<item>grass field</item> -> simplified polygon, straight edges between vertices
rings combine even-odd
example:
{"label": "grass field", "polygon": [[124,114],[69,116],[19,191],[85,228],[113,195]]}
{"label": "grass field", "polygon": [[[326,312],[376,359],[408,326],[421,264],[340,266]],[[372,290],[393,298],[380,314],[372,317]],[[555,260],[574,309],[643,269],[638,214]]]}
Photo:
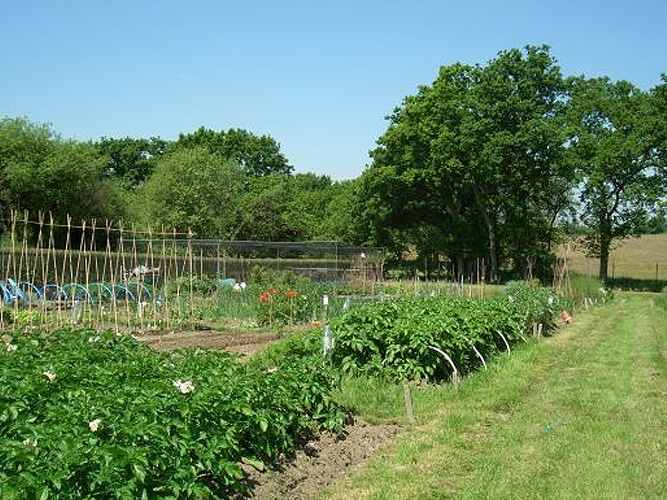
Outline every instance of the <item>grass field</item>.
{"label": "grass field", "polygon": [[[578,317],[575,323],[545,341],[529,343],[510,356],[505,355],[492,363],[489,370],[467,377],[460,390],[425,388],[425,406],[419,407],[420,395],[416,395],[417,422],[404,433],[402,437],[349,477],[322,493],[323,498],[372,498],[376,499],[419,498],[667,498],[667,382],[667,312],[654,304],[654,295],[621,293],[612,304],[591,311]],[[390,406],[401,407],[399,398]]]}
{"label": "grass field", "polygon": [[[610,278],[628,278],[648,280],[667,280],[667,234],[658,234],[654,235],[644,235],[638,238],[631,238],[620,243],[611,253],[608,273]],[[598,275],[599,259],[587,258],[582,250],[581,246],[574,243],[560,247],[558,256],[567,258],[571,272],[587,275]]]}

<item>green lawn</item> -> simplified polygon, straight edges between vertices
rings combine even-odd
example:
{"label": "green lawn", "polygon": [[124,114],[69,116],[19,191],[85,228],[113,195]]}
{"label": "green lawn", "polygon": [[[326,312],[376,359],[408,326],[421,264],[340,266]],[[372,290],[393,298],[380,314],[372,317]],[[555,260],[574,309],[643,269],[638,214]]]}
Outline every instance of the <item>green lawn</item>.
{"label": "green lawn", "polygon": [[402,437],[345,479],[322,493],[323,498],[410,498],[667,498],[667,311],[654,305],[653,296],[648,294],[620,294],[612,304],[581,315],[575,323],[542,342],[529,344],[492,362],[489,371],[467,377],[459,391],[426,389],[429,394],[438,398],[437,411],[432,405]]}

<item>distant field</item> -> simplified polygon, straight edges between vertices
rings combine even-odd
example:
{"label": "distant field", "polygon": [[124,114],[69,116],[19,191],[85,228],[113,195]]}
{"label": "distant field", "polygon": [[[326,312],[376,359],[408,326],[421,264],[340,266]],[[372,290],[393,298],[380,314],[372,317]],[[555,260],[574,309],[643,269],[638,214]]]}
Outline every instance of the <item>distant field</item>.
{"label": "distant field", "polygon": [[[632,238],[624,241],[616,248],[611,253],[608,273],[610,278],[629,278],[649,280],[667,280],[667,234],[658,234],[656,235],[644,235],[638,238]],[[560,248],[558,253],[560,257],[567,258],[571,273],[598,275],[599,259],[586,258],[580,246],[573,242]]]}

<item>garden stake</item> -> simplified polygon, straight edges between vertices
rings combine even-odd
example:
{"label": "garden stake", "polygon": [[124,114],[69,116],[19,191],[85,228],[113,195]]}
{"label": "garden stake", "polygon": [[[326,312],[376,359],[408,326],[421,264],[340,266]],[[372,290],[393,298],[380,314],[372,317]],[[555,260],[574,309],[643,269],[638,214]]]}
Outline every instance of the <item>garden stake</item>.
{"label": "garden stake", "polygon": [[407,418],[410,423],[414,423],[415,419],[414,418],[411,393],[411,386],[407,381],[404,385],[404,398],[406,410],[406,414]]}

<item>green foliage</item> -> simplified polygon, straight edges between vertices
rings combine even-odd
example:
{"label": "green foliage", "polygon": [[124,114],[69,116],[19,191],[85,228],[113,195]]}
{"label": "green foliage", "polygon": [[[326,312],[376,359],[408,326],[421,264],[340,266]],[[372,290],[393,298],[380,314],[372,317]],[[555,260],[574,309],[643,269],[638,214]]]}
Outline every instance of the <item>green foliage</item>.
{"label": "green foliage", "polygon": [[13,307],[9,307],[3,304],[0,304],[0,314],[2,322],[6,324],[13,324],[20,327],[24,327],[40,323],[39,322],[41,312],[27,309],[16,309]]}
{"label": "green foliage", "polygon": [[319,240],[351,243],[360,241],[357,225],[359,206],[353,182],[333,183],[328,177],[311,174],[288,175],[284,174],[272,174],[259,177],[249,176],[247,184],[247,188],[239,202],[240,204],[238,228],[234,238],[246,240],[273,241]]}
{"label": "green foliage", "polygon": [[569,119],[572,125],[572,135],[570,153],[580,175],[580,186],[581,218],[589,229],[584,240],[589,255],[600,259],[599,277],[603,282],[607,279],[610,250],[613,242],[639,233],[646,226],[649,214],[654,212],[658,202],[665,192],[664,174],[660,170],[660,139],[652,134],[651,103],[649,95],[625,81],[613,82],[606,78],[588,80],[581,78],[573,80],[572,98],[568,108]]}
{"label": "green foliage", "polygon": [[288,241],[309,239],[312,229],[312,221],[308,220],[310,214],[315,211],[315,206],[303,211],[302,207],[296,209],[297,199],[305,194],[298,190],[293,177],[285,174],[273,174],[249,179],[248,188],[240,201],[241,209],[239,213],[240,221],[238,225],[239,229],[235,237],[244,240],[273,241]]}
{"label": "green foliage", "polygon": [[62,498],[137,498],[146,497],[201,498],[245,491],[241,461],[259,467],[292,450],[298,437],[317,428],[336,429],[342,424],[342,415],[329,396],[335,380],[320,358],[288,360],[273,368],[240,364],[232,356],[222,352],[183,351],[169,354],[152,352],[129,337],[118,337],[110,332],[60,330],[51,334],[15,334],[14,338],[2,337],[0,382],[0,496],[4,498],[56,496]]}
{"label": "green foliage", "polygon": [[257,266],[252,269],[251,274],[252,291],[261,291],[257,294],[256,311],[256,317],[258,325],[285,326],[283,325],[302,323],[319,319],[316,315],[317,305],[321,300],[316,286],[311,280],[290,271],[279,272],[265,267]]}
{"label": "green foliage", "polygon": [[110,177],[120,180],[126,189],[136,189],[149,178],[153,171],[157,160],[164,152],[167,142],[159,138],[153,137],[149,139],[136,139],[128,137],[119,139],[103,137],[96,145],[100,154],[106,161],[106,174]]}
{"label": "green foliage", "polygon": [[430,346],[443,350],[450,356],[460,372],[468,372],[479,366],[481,362],[476,356],[473,346],[486,358],[506,349],[501,334],[511,343],[521,341],[534,323],[543,323],[547,329],[554,324],[555,315],[560,311],[561,303],[553,291],[516,283],[509,286],[504,293],[490,299],[480,300],[445,297],[427,297],[403,299],[375,303],[354,309],[332,323],[335,341],[333,360],[343,371],[355,374],[387,376],[396,380],[441,380],[450,376],[451,368]]}
{"label": "green foliage", "polygon": [[184,148],[189,149],[201,147],[213,154],[232,162],[241,167],[246,174],[256,176],[262,176],[276,173],[283,174],[290,174],[294,168],[288,164],[286,157],[280,151],[280,145],[271,137],[267,135],[258,136],[243,129],[230,129],[226,131],[216,131],[202,127],[190,134],[180,134],[178,140],[170,145],[170,152]]}
{"label": "green foliage", "polygon": [[114,183],[105,178],[103,161],[99,157],[96,149],[90,144],[62,140],[46,125],[34,125],[24,119],[3,119],[0,123],[0,220],[7,218],[6,209],[28,210],[36,220],[38,211],[51,212],[58,222],[66,223],[66,215],[70,216],[77,222],[83,219],[116,219],[124,215],[123,203],[120,191]]}
{"label": "green foliage", "polygon": [[213,294],[221,287],[219,281],[211,276],[201,275],[187,276],[187,275],[169,281],[167,288],[167,293],[172,296],[178,292],[182,295],[191,295],[209,296]]}
{"label": "green foliage", "polygon": [[193,231],[200,237],[229,237],[234,231],[233,227],[238,207],[237,199],[242,188],[244,175],[240,168],[207,151],[201,147],[191,149],[180,149],[162,158],[157,164],[155,172],[146,185],[146,193],[149,222],[182,232]]}
{"label": "green foliage", "polygon": [[563,118],[563,100],[566,88],[558,66],[546,47],[530,47],[502,52],[485,66],[454,65],[442,67],[436,80],[429,86],[421,86],[417,94],[407,97],[391,116],[388,129],[378,141],[379,147],[372,152],[373,164],[362,176],[361,197],[364,201],[363,217],[369,228],[368,238],[376,244],[386,245],[398,251],[409,246],[415,247],[422,258],[445,252],[461,269],[466,260],[484,258],[492,282],[496,279],[502,263],[511,259],[523,274],[528,262],[541,259],[554,237],[554,217],[567,205],[572,172],[562,160],[562,145],[566,137]]}
{"label": "green foliage", "polygon": [[317,238],[329,241],[337,241],[356,244],[364,244],[361,219],[360,215],[364,202],[359,196],[359,180],[355,179],[332,184],[328,192],[326,210]]}
{"label": "green foliage", "polygon": [[322,330],[314,327],[304,332],[288,334],[282,339],[256,354],[248,361],[248,364],[267,369],[272,369],[283,364],[287,360],[297,362],[314,359],[314,356],[322,354]]}
{"label": "green foliage", "polygon": [[1,118],[0,123],[0,234],[3,232],[9,210],[15,207],[16,199],[8,183],[7,168],[14,168],[18,165],[37,165],[45,159],[52,149],[53,143],[57,138],[50,126],[44,124],[40,125],[33,124],[24,118]]}
{"label": "green foliage", "polygon": [[301,292],[291,288],[266,288],[257,298],[257,310],[256,317],[258,325],[285,326],[283,325],[302,323],[313,320],[313,303],[318,299],[314,295],[306,292],[301,288]]}
{"label": "green foliage", "polygon": [[521,326],[525,332],[535,324],[541,324],[548,330],[554,328],[557,315],[565,308],[571,310],[571,302],[566,298],[557,296],[553,290],[539,286],[539,284],[514,281],[506,284],[502,291],[505,298],[512,304],[514,308],[521,316]]}

